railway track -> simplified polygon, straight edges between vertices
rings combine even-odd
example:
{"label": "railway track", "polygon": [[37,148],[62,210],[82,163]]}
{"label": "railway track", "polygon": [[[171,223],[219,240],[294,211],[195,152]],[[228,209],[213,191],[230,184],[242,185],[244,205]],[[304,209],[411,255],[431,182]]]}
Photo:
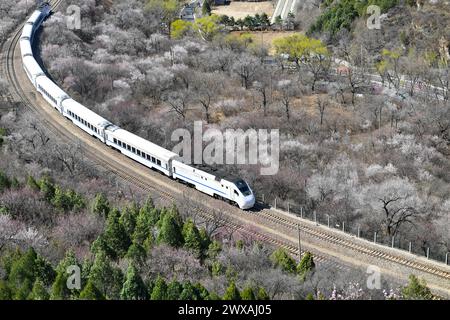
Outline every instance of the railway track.
{"label": "railway track", "polygon": [[[356,254],[381,261],[387,262],[434,276],[439,279],[433,283],[435,289],[444,289],[450,296],[450,267],[435,263],[421,261],[412,255],[402,254],[388,248],[384,248],[350,236],[316,226],[311,222],[271,209],[263,209],[253,215],[239,210],[226,204],[227,208],[222,214],[227,218],[222,219],[224,225],[251,237],[264,242],[275,247],[282,247],[293,255],[298,256],[298,247],[295,240],[298,227],[301,233],[318,242],[345,249],[348,255],[352,256]],[[148,171],[122,155],[111,157],[111,150],[100,142],[93,139],[63,118],[54,110],[46,110],[31,99],[18,78],[18,72],[24,72],[16,67],[15,53],[18,49],[18,43],[21,33],[21,26],[5,44],[6,56],[2,57],[3,71],[12,87],[11,93],[14,100],[19,101],[37,115],[42,124],[53,134],[58,137],[64,142],[73,143],[83,142],[83,150],[88,157],[124,181],[145,191],[154,193],[171,202],[176,202],[180,200],[177,196],[184,195],[183,187],[173,185],[167,177],[163,182],[155,172],[151,176]],[[316,261],[326,264],[330,263],[337,268],[343,268],[338,256],[322,252],[315,245],[313,249],[308,242],[303,242],[303,248],[313,253]],[[205,209],[198,209],[197,213],[206,221],[218,218]],[[52,8],[56,10],[63,0],[52,1]],[[211,206],[198,200],[204,208],[214,208],[214,202]],[[265,231],[255,231],[252,227],[263,226]],[[255,218],[260,221],[256,223],[251,218]],[[444,285],[439,286],[439,281],[443,281]],[[38,100],[40,95],[35,95]],[[217,201],[212,199],[208,202]]]}
{"label": "railway track", "polygon": [[[72,135],[68,134],[66,130],[61,130],[61,128],[53,122],[48,120],[47,115],[41,108],[36,106],[29,98],[23,88],[17,76],[15,62],[15,54],[21,34],[22,26],[14,34],[7,46],[7,53],[4,59],[5,70],[3,70],[14,89],[11,92],[13,100],[19,101],[24,105],[40,116],[39,118],[43,125],[53,134],[58,137],[64,142],[73,143],[77,143],[79,140]],[[96,152],[87,147],[82,149],[88,156],[102,167],[106,168],[124,181],[141,189],[147,192],[156,193],[165,199],[172,202],[176,202],[177,198],[171,193],[163,190],[135,175],[130,175],[129,171],[124,170],[122,166],[115,165],[115,163],[107,161]],[[269,236],[265,234],[247,230],[244,226],[224,219],[222,222],[232,229],[267,243],[275,247],[282,247],[295,256],[299,254],[296,246]],[[218,218],[212,216],[207,210],[196,210],[206,221]],[[52,10],[56,10],[63,0],[52,1]],[[326,258],[317,253],[315,261],[326,261]],[[79,133],[86,135],[83,131]],[[100,142],[100,147],[104,147]]]}
{"label": "railway track", "polygon": [[299,224],[295,220],[268,210],[264,210],[262,213],[265,217],[268,220],[278,224],[284,228],[291,231],[297,232],[297,228],[300,228],[301,232],[326,242],[334,244],[365,255],[404,265],[417,270],[428,273],[450,280],[450,271],[445,271],[440,268],[409,260],[407,258],[401,257],[385,251],[384,248],[372,248],[348,239],[348,237],[340,237],[336,234],[321,230],[318,228],[314,228],[305,224]]}

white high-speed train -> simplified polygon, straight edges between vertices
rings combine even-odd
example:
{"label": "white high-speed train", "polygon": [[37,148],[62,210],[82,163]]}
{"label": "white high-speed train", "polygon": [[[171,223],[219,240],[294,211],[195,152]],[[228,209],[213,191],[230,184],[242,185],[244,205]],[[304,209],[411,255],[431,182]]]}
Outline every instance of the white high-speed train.
{"label": "white high-speed train", "polygon": [[255,203],[255,197],[249,185],[243,179],[224,179],[199,169],[183,163],[177,154],[118,127],[79,103],[75,101],[52,81],[48,78],[33,56],[32,47],[34,35],[41,24],[50,14],[50,7],[47,3],[42,5],[33,13],[24,26],[20,41],[20,46],[24,70],[33,85],[46,101],[65,117],[87,133],[132,159],[169,177],[189,185],[211,196],[236,204],[242,209],[248,209],[253,207]]}

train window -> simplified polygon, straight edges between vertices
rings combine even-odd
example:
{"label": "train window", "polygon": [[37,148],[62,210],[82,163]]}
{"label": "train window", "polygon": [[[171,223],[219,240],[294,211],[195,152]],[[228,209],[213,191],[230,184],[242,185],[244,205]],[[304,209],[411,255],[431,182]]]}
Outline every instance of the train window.
{"label": "train window", "polygon": [[132,148],[132,152],[135,153],[136,153],[136,149],[133,147]]}
{"label": "train window", "polygon": [[127,145],[127,148],[130,152],[131,150],[131,146],[129,145]]}
{"label": "train window", "polygon": [[115,138],[113,138],[114,143],[117,144],[117,139]]}
{"label": "train window", "polygon": [[157,160],[157,165],[161,166],[161,161],[159,160]]}
{"label": "train window", "polygon": [[146,155],[143,151],[142,153],[142,156],[145,160],[146,156]]}
{"label": "train window", "polygon": [[146,157],[148,161],[152,161],[151,160],[150,154],[149,156],[148,153]]}
{"label": "train window", "polygon": [[141,156],[141,154],[140,150],[137,150],[137,155],[140,156]]}
{"label": "train window", "polygon": [[176,172],[176,168],[174,166],[173,168],[174,174]]}

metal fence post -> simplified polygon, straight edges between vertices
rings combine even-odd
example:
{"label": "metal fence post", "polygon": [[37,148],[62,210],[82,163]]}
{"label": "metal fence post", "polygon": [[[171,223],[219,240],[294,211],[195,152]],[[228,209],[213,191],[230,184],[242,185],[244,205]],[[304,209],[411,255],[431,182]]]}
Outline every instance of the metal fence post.
{"label": "metal fence post", "polygon": [[313,214],[314,214],[314,222],[317,223],[317,216],[315,210]]}
{"label": "metal fence post", "polygon": [[343,220],[342,227],[342,231],[345,232],[345,223]]}
{"label": "metal fence post", "polygon": [[302,251],[301,248],[301,240],[300,227],[301,226],[297,225],[298,237],[298,242],[299,258],[299,263],[301,260]]}
{"label": "metal fence post", "polygon": [[445,264],[448,265],[448,258],[449,252],[447,252],[445,258]]}
{"label": "metal fence post", "polygon": [[301,218],[303,218],[303,207],[301,207]]}
{"label": "metal fence post", "polygon": [[277,209],[277,198],[275,198],[274,204],[274,208]]}
{"label": "metal fence post", "polygon": [[428,260],[429,258],[430,248],[427,248],[427,253],[426,256]]}
{"label": "metal fence post", "polygon": [[374,232],[374,243],[378,242],[377,241],[377,232]]}
{"label": "metal fence post", "polygon": [[357,232],[357,236],[359,239],[360,235],[360,226],[358,226]]}
{"label": "metal fence post", "polygon": [[327,223],[329,229],[330,227],[330,217],[331,216],[327,215]]}
{"label": "metal fence post", "polygon": [[265,196],[266,195],[262,194],[262,201],[264,204],[265,200]]}
{"label": "metal fence post", "polygon": [[289,214],[290,212],[290,204],[288,201],[287,206],[287,210]]}
{"label": "metal fence post", "polygon": [[413,252],[412,251],[412,243],[410,240],[409,245],[409,253]]}
{"label": "metal fence post", "polygon": [[391,246],[393,249],[395,241],[395,236],[392,237],[392,242]]}

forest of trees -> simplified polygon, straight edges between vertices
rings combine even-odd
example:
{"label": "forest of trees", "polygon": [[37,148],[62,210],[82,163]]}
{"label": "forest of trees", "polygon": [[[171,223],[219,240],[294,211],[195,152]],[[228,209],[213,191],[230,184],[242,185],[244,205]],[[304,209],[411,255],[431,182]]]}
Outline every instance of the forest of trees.
{"label": "forest of trees", "polygon": [[[310,34],[291,33],[276,40],[271,49],[251,32],[228,32],[229,18],[206,15],[191,24],[177,19],[182,2],[175,0],[123,0],[106,7],[97,1],[73,0],[81,8],[82,29],[68,30],[64,14],[67,3],[46,22],[40,35],[38,53],[52,78],[77,100],[123,128],[170,149],[173,145],[171,134],[176,127],[192,130],[192,122],[202,118],[205,128],[281,129],[280,171],[274,176],[259,176],[259,166],[229,165],[222,169],[249,182],[257,195],[264,195],[267,202],[287,203],[335,223],[344,223],[351,230],[372,236],[377,231],[381,242],[394,238],[404,243],[411,242],[415,251],[424,254],[430,247],[431,257],[441,259],[450,249],[450,173],[449,149],[450,137],[450,74],[448,65],[436,46],[423,44],[424,36],[413,30],[386,41],[392,32],[375,31],[365,34],[346,26],[365,25],[358,13],[349,13],[347,21],[335,21],[339,7],[354,2],[324,3],[326,13],[317,20],[322,22]],[[171,204],[154,204],[151,197],[120,182],[84,157],[81,146],[59,143],[29,112],[19,113],[12,107],[0,110],[0,298],[7,299],[282,299],[431,298],[427,285],[412,276],[407,287],[385,285],[386,292],[362,290],[358,285],[365,274],[332,272],[315,265],[311,254],[298,263],[282,250],[273,250],[251,240],[225,236],[224,228],[210,229]],[[2,41],[25,15],[24,0],[14,7],[9,0],[0,4],[1,25],[0,36]],[[82,273],[82,289],[69,291],[65,285],[69,265],[79,265]],[[258,29],[266,19],[249,18],[243,28]],[[352,67],[336,73],[335,56],[347,61]],[[7,104],[7,83],[0,78],[1,103]],[[386,10],[397,2],[386,1]],[[380,78],[379,85],[372,81],[374,75]]]}
{"label": "forest of trees", "polygon": [[[344,224],[355,234],[358,227],[362,235],[372,239],[376,231],[380,241],[390,243],[392,236],[404,243],[412,242],[413,251],[423,254],[430,248],[431,256],[441,261],[450,248],[448,211],[449,207],[449,169],[448,149],[450,121],[448,104],[449,68],[441,62],[437,48],[422,50],[420,43],[410,43],[408,47],[393,43],[373,56],[376,30],[364,37],[356,33],[335,45],[299,33],[277,39],[272,49],[259,41],[258,37],[248,33],[228,33],[217,16],[206,16],[193,23],[177,20],[177,2],[127,0],[106,8],[80,0],[83,18],[81,30],[71,31],[64,27],[64,15],[56,13],[47,21],[40,41],[42,58],[50,73],[73,97],[123,128],[170,149],[174,144],[169,138],[176,127],[191,130],[193,121],[203,119],[205,128],[225,128],[281,129],[280,171],[275,176],[260,176],[258,165],[247,166],[227,165],[222,168],[227,174],[241,177],[248,181],[257,194],[271,203],[276,198],[279,205],[289,202],[292,208],[302,206],[307,213],[316,212],[321,222],[330,217],[333,224]],[[337,55],[356,67],[337,74],[334,59]],[[374,83],[368,73],[380,76],[381,84]]]}

